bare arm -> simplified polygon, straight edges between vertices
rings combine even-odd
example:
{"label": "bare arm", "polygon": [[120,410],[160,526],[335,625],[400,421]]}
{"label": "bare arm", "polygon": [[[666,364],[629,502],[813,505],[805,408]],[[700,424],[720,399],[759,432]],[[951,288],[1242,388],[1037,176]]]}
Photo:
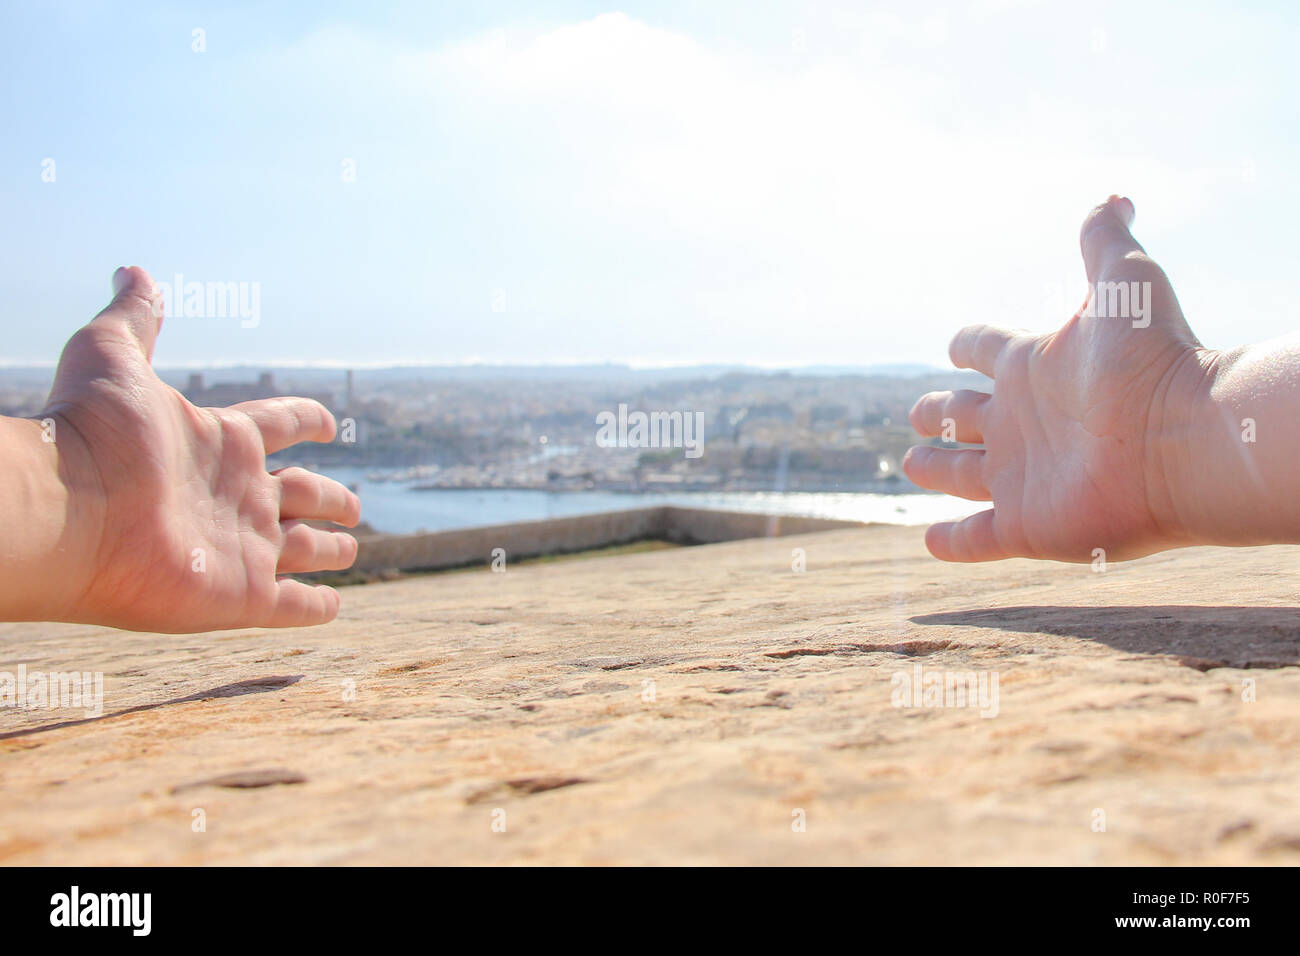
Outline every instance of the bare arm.
{"label": "bare arm", "polygon": [[1167,408],[1168,423],[1160,431],[1174,512],[1195,543],[1237,545],[1300,542],[1300,334],[1220,352],[1202,351],[1184,371],[1175,391],[1189,395],[1184,408]]}
{"label": "bare arm", "polygon": [[94,494],[71,494],[61,475],[58,438],[70,443],[77,440],[69,431],[60,437],[57,421],[0,417],[0,444],[5,450],[5,465],[0,471],[0,510],[5,526],[0,542],[0,620],[63,619],[72,611],[89,577],[90,561],[99,541],[85,540],[83,531],[94,523],[80,503],[94,498]]}

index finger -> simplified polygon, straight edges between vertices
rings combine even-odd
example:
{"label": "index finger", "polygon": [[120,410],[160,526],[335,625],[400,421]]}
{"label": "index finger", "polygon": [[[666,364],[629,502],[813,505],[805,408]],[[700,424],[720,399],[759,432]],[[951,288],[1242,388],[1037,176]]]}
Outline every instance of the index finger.
{"label": "index finger", "polygon": [[333,416],[320,402],[300,397],[286,397],[255,400],[231,406],[232,410],[243,412],[253,420],[261,433],[266,453],[271,454],[303,441],[324,442],[332,441],[336,432],[336,424]]}
{"label": "index finger", "polygon": [[1007,343],[1016,335],[1009,330],[982,324],[968,326],[960,330],[954,337],[949,347],[950,358],[955,367],[973,369],[993,379],[997,361]]}

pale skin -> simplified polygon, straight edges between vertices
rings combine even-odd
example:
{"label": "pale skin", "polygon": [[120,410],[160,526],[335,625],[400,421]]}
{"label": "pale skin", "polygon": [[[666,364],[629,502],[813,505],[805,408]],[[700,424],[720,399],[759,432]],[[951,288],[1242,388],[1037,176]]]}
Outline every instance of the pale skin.
{"label": "pale skin", "polygon": [[934,524],[925,540],[932,555],[947,561],[990,561],[1018,556],[1093,563],[1100,548],[1107,561],[1134,558],[1168,549],[1196,545],[1253,545],[1300,542],[1300,335],[1222,352],[1203,348],[1190,329],[1167,277],[1130,234],[1135,210],[1130,200],[1114,196],[1088,214],[1080,242],[1090,289],[1108,281],[1150,283],[1150,325],[1136,328],[1128,318],[1099,316],[1084,307],[1055,332],[1039,335],[984,326],[962,328],[949,346],[954,365],[977,370],[994,379],[993,395],[973,390],[927,393],[912,408],[911,423],[922,437],[943,437],[945,419],[955,426],[955,440],[983,448],[914,446],[903,468],[917,485],[977,501],[991,501],[994,507],[960,521]]}
{"label": "pale skin", "polygon": [[223,408],[197,408],[158,378],[149,365],[162,322],[160,294],[145,271],[133,267],[114,273],[114,300],[66,344],[45,411],[31,419],[0,418],[0,442],[7,456],[0,474],[0,506],[6,526],[0,545],[0,621],[47,620],[103,624],[125,629],[176,633],[247,627],[281,627],[323,624],[337,617],[340,601],[336,590],[281,577],[286,574],[348,568],[356,557],[357,541],[343,530],[316,528],[303,522],[313,519],[351,527],[361,519],[359,498],[339,483],[297,467],[267,472],[266,455],[302,441],[330,442],[337,427],[331,413],[318,403],[302,398],[269,399]]}
{"label": "pale skin", "polygon": [[[1089,214],[1080,237],[1089,282],[1150,282],[1150,323],[1145,327],[1081,310],[1055,332],[1041,336],[976,325],[958,332],[949,350],[955,365],[981,371],[995,380],[995,394],[967,390],[927,394],[912,408],[912,424],[923,437],[940,437],[951,420],[957,440],[983,448],[912,448],[903,467],[917,485],[992,503],[993,509],[929,528],[925,542],[936,558],[978,562],[1019,556],[1078,562],[1127,559],[1179,546],[1300,543],[1300,336],[1220,352],[1203,348],[1192,334],[1166,276],[1131,236],[1133,203],[1114,196]],[[315,402],[294,398],[252,402],[226,409],[198,409],[155,376],[149,364],[161,323],[157,290],[143,269],[118,270],[114,301],[67,344],[46,409],[33,419],[0,418],[5,467],[1,469],[0,620],[57,620],[166,632],[322,624],[338,615],[337,591],[280,577],[285,574],[347,568],[356,556],[356,541],[343,531],[312,528],[308,518],[352,527],[361,516],[358,498],[336,482],[297,468],[268,473],[264,456],[302,441],[330,441],[336,428],[331,413]]]}

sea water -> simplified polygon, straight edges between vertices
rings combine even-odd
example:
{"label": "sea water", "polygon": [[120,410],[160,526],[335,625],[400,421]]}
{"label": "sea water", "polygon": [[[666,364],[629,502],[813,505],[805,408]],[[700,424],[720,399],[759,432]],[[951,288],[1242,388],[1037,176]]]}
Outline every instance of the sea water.
{"label": "sea water", "polygon": [[457,529],[666,505],[829,518],[906,525],[918,525],[965,516],[988,506],[943,495],[918,493],[709,492],[629,493],[597,490],[564,492],[488,489],[416,490],[409,483],[370,480],[366,469],[336,468],[322,471],[359,491],[364,520],[378,532],[403,533]]}

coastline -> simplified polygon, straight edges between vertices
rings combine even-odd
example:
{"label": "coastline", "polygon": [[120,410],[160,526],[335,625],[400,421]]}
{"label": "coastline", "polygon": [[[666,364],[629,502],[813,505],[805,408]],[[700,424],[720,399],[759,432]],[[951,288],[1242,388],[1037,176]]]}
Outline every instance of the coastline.
{"label": "coastline", "polygon": [[394,534],[443,531],[670,505],[718,510],[761,512],[806,517],[898,524],[925,524],[970,513],[979,505],[931,492],[815,492],[758,490],[741,492],[652,491],[643,493],[612,491],[563,491],[528,488],[472,487],[414,491],[408,485],[394,481],[370,482],[363,469],[334,469],[324,472],[352,487],[362,497],[363,519],[379,532]]}

